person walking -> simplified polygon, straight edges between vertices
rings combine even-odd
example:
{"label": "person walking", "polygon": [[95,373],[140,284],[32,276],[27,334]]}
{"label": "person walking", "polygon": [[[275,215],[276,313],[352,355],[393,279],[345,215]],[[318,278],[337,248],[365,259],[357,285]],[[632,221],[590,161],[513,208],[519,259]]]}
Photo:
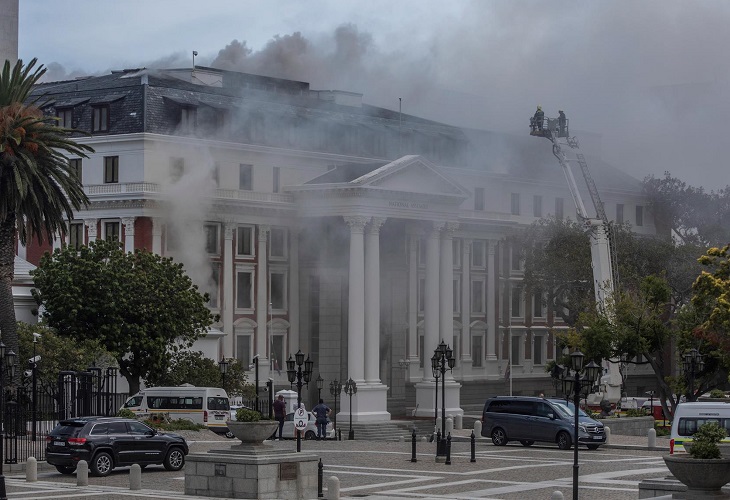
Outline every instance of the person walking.
{"label": "person walking", "polygon": [[275,418],[278,422],[278,439],[281,440],[282,438],[283,425],[285,420],[286,412],[286,406],[283,395],[279,393],[277,400],[273,404],[274,414]]}
{"label": "person walking", "polygon": [[326,426],[327,428],[328,417],[331,413],[331,409],[326,405],[324,403],[323,399],[319,399],[319,403],[312,409],[312,413],[316,416],[317,440],[327,437]]}

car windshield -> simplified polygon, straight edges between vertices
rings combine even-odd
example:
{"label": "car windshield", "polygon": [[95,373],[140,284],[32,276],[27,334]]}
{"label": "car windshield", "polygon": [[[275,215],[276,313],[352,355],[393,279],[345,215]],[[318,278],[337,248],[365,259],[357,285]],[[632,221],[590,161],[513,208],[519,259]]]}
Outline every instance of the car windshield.
{"label": "car windshield", "polygon": [[[556,406],[561,413],[565,416],[574,416],[574,409],[575,407],[573,403],[560,400],[561,401],[552,401]],[[589,416],[581,409],[579,409],[579,416],[584,417]]]}

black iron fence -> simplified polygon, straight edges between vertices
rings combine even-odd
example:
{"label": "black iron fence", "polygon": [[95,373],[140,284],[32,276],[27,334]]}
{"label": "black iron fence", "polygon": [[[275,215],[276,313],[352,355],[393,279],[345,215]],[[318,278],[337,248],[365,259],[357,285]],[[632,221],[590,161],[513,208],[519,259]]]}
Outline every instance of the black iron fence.
{"label": "black iron fence", "polygon": [[117,370],[113,368],[103,369],[94,367],[84,372],[65,371],[60,373],[56,389],[50,393],[41,391],[36,387],[19,387],[13,392],[7,392],[2,410],[3,420],[3,435],[4,461],[7,465],[25,461],[32,456],[39,460],[45,460],[46,438],[59,420],[84,416],[108,416],[115,415],[129,395],[117,393]]}

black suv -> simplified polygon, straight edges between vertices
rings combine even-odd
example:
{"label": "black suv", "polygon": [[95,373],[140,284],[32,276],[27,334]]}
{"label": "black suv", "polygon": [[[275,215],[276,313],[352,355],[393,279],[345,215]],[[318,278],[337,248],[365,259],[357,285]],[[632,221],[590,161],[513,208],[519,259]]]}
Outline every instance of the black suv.
{"label": "black suv", "polygon": [[136,420],[113,417],[82,417],[60,421],[47,437],[46,458],[48,463],[55,466],[60,473],[73,474],[80,460],[88,461],[90,474],[97,476],[107,476],[114,467],[138,464],[144,467],[151,464],[162,464],[167,470],[176,471],[183,467],[189,450],[187,443],[182,436],[171,433],[162,433]]}

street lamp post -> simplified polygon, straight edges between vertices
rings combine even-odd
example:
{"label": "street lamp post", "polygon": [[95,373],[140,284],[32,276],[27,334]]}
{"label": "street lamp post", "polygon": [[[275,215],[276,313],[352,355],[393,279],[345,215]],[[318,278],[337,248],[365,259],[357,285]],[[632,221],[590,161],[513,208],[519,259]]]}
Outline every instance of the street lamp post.
{"label": "street lamp post", "polygon": [[685,374],[688,378],[689,386],[688,401],[695,401],[695,379],[696,375],[704,370],[704,360],[705,356],[699,353],[697,349],[693,348],[685,353],[683,356],[683,366]]}
{"label": "street lamp post", "polygon": [[255,394],[256,410],[260,412],[259,389],[259,354],[256,354],[253,359],[254,364],[255,378]]}
{"label": "street lamp post", "polygon": [[433,374],[436,381],[436,388],[438,388],[438,379],[441,378],[442,388],[442,419],[441,440],[437,444],[437,456],[446,456],[446,435],[445,425],[446,421],[445,402],[445,374],[447,370],[452,371],[455,365],[455,360],[452,349],[442,340],[435,350],[432,359],[431,357]]}
{"label": "street lamp post", "polygon": [[[584,365],[585,356],[579,351],[571,353],[571,367],[573,371],[573,376],[569,374],[570,369],[566,367],[565,374],[562,380],[563,385],[563,389],[567,398],[573,395],[574,427],[573,445],[574,451],[573,476],[573,500],[578,500],[578,481],[579,473],[578,454],[579,432],[579,409],[580,399],[582,392],[582,385],[587,395],[602,371],[601,366],[592,361]],[[584,374],[583,378],[580,374]]]}
{"label": "street lamp post", "polygon": [[[434,368],[438,363],[438,357],[435,353],[431,358],[432,370],[433,376],[435,380],[435,395],[434,418],[434,436],[435,438],[438,421],[438,385],[440,374],[438,370]],[[436,445],[439,446],[439,443]]]}
{"label": "street lamp post", "polygon": [[349,411],[350,415],[349,422],[350,420],[349,427],[348,440],[354,440],[354,431],[352,427],[352,397],[357,391],[357,385],[355,381],[350,377],[345,383],[344,388],[345,393],[349,395],[350,408]]}
{"label": "street lamp post", "polygon": [[0,415],[2,419],[0,426],[0,500],[7,500],[5,478],[2,469],[4,462],[4,458],[3,454],[4,448],[4,432],[6,423],[4,420],[5,415],[4,411],[5,391],[4,383],[5,381],[6,368],[8,373],[8,381],[12,380],[14,374],[16,355],[12,350],[6,350],[5,344],[0,341]]}
{"label": "street lamp post", "polygon": [[[306,362],[303,353],[299,349],[294,358],[290,355],[286,362],[287,366],[287,376],[291,386],[296,380],[297,394],[297,409],[301,407],[301,392],[303,385],[307,385],[310,381],[313,369],[314,362],[307,357]],[[301,452],[301,432],[297,430],[297,452]],[[301,369],[304,365],[304,370]]]}
{"label": "street lamp post", "polygon": [[336,437],[336,430],[337,402],[339,395],[342,391],[342,384],[336,379],[329,384],[330,393],[334,398],[334,407],[333,428]]}
{"label": "street lamp post", "polygon": [[320,399],[321,401],[321,392],[323,387],[324,381],[320,373],[318,376],[316,380],[316,385],[318,392],[318,403]]}
{"label": "street lamp post", "polygon": [[225,378],[229,363],[224,359],[226,358],[221,358],[221,359],[218,364],[221,375],[221,384],[223,389],[225,389]]}

